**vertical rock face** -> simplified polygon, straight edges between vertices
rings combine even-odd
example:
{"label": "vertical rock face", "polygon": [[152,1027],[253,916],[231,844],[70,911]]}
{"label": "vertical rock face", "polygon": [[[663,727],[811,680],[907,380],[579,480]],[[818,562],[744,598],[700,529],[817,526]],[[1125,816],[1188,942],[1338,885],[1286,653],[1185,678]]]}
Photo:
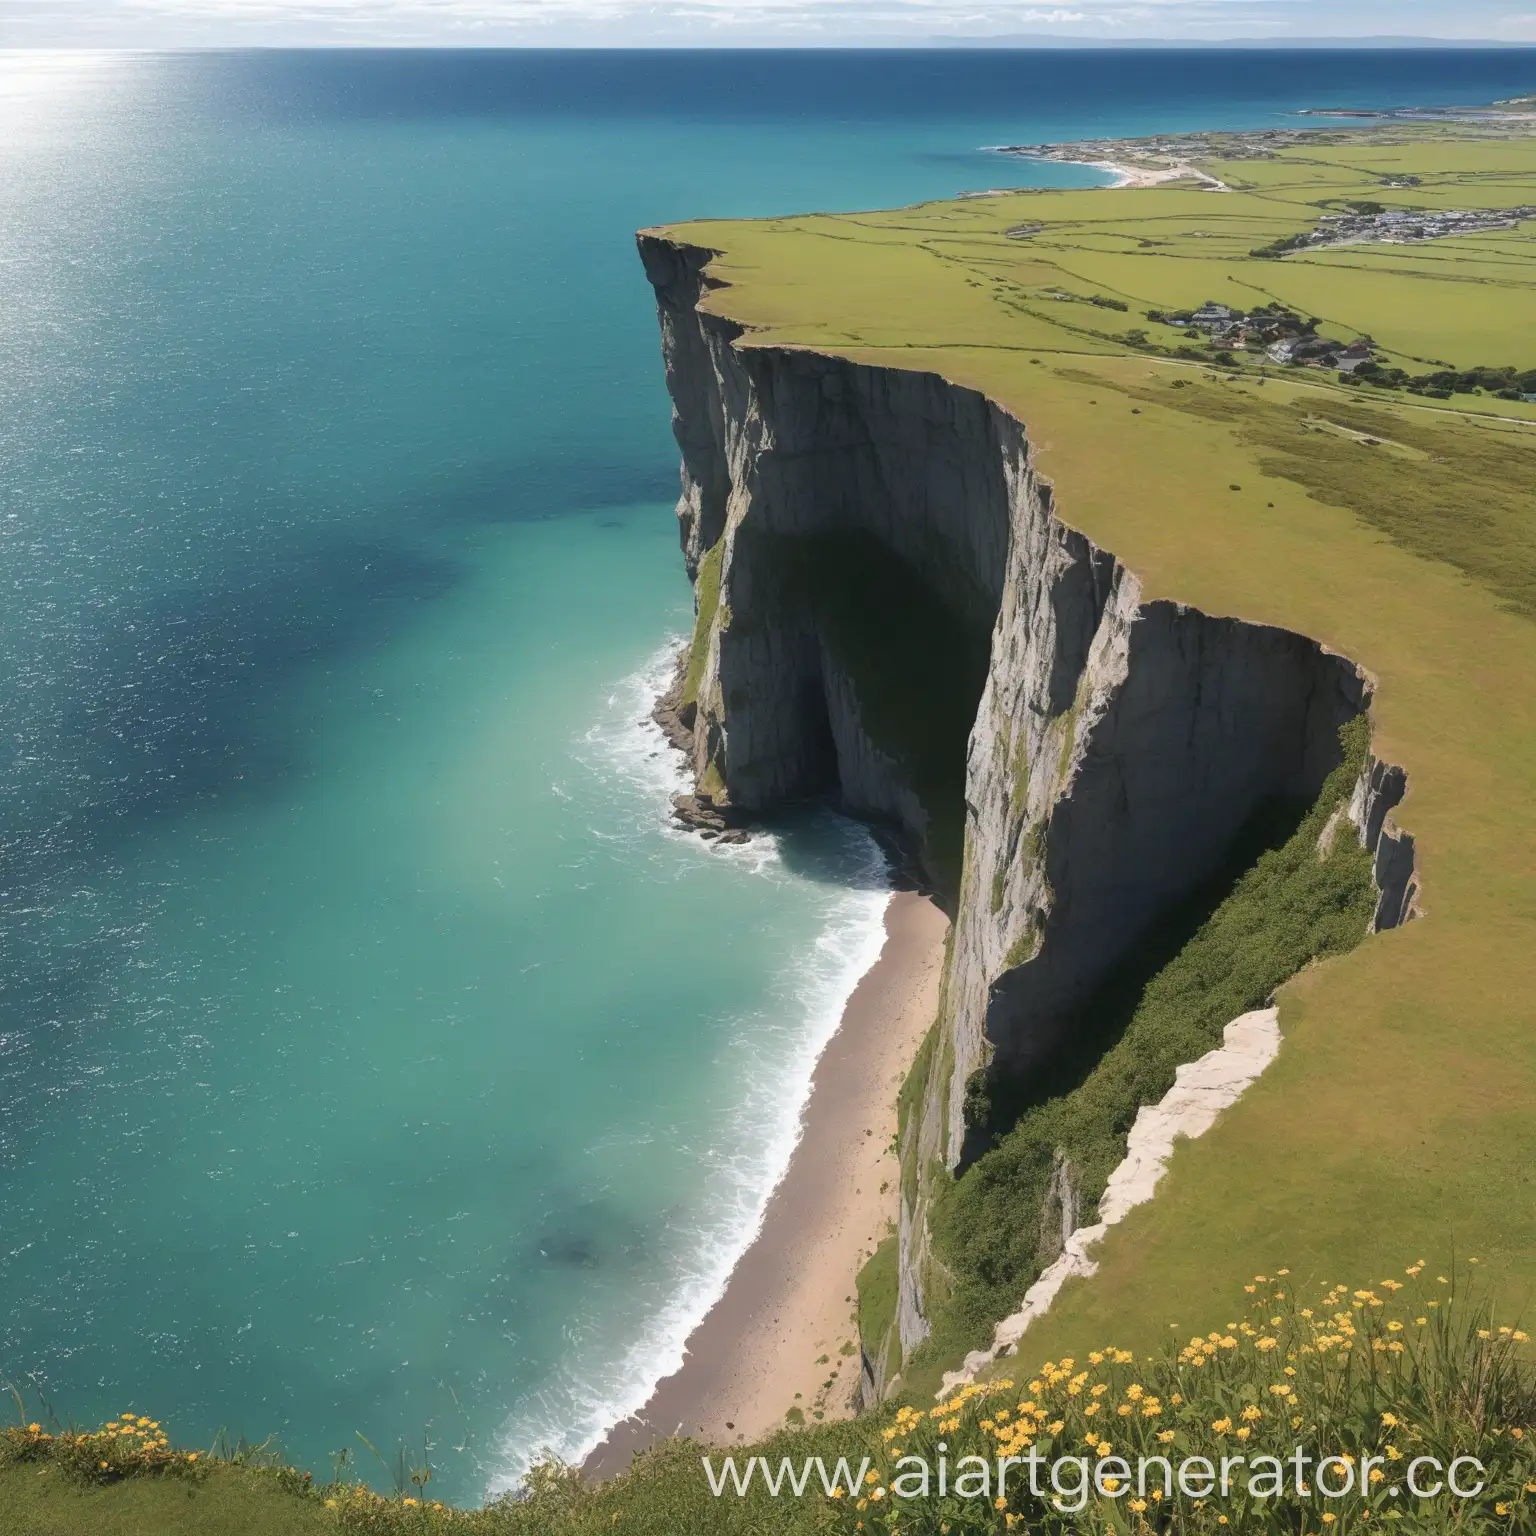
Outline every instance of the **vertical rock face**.
{"label": "vertical rock face", "polygon": [[[1108,591],[1070,697],[1054,690],[1062,661],[1061,630],[1076,631],[1093,610],[1082,603],[1064,627],[1055,590],[1042,591],[1016,553],[1009,587],[1034,613],[1006,600],[995,635],[993,664],[972,744],[966,792],[973,812],[965,886],[959,906],[954,981],[957,1069],[975,1067],[990,1044],[1000,1068],[1022,1073],[1052,1051],[1059,1023],[1086,1002],[1131,940],[1219,865],[1237,832],[1267,798],[1311,799],[1339,757],[1338,729],[1366,704],[1364,684],[1355,666],[1295,633],[1205,615],[1167,602],[1142,603],[1136,579],[1116,564],[1108,573]],[[963,1130],[952,1094],[948,1156],[958,1157]],[[1085,550],[1072,577],[1078,590],[1092,593],[1086,570],[1097,554]]]}
{"label": "vertical rock face", "polygon": [[1374,855],[1373,875],[1379,895],[1374,924],[1376,931],[1397,927],[1415,913],[1417,892],[1413,838],[1393,825],[1390,814],[1406,792],[1406,776],[1401,768],[1372,759],[1356,788],[1349,810],[1349,818],[1358,828],[1361,844]]}
{"label": "vertical rock face", "polygon": [[[750,812],[805,794],[832,794],[850,811],[899,827],[954,919],[937,1041],[923,1094],[903,1128],[906,1167],[956,1166],[965,1154],[964,1088],[978,1068],[1023,1075],[1052,1053],[1075,1012],[1151,923],[1218,869],[1241,828],[1270,798],[1312,799],[1339,758],[1338,728],[1368,705],[1368,686],[1356,665],[1298,634],[1144,598],[1136,575],[1054,515],[1051,486],[1034,471],[1025,425],[985,397],[931,374],[869,367],[806,351],[738,346],[741,328],[697,310],[709,252],[642,235],[639,248],[657,297],[684,484],[677,512],[690,573],[719,545],[719,595],[711,621],[697,636],[694,770],[719,798]],[[1412,844],[1385,824],[1402,790],[1401,772],[1377,764],[1359,791],[1353,818],[1376,855],[1385,927],[1412,908]],[[929,1260],[924,1173],[903,1193],[898,1320],[904,1355],[927,1333],[923,1295]],[[900,657],[914,627],[932,631],[928,650],[951,661],[934,673]],[[900,594],[899,633],[881,632],[881,593]],[[944,859],[941,832],[963,822],[963,858]]]}
{"label": "vertical rock face", "polygon": [[864,539],[920,576],[948,621],[985,639],[1001,598],[1011,529],[1003,440],[1017,437],[1016,426],[976,392],[956,389],[932,375],[837,365],[816,353],[735,347],[740,328],[695,309],[707,253],[642,235],[641,252],[657,294],[675,431],[682,453],[681,537],[690,571],[723,538],[719,606],[699,684],[694,753],[700,779],[712,762],[730,802],[745,810],[763,809],[790,798],[835,790],[849,809],[893,820],[921,844],[931,810],[920,805],[854,689],[849,660],[816,610],[828,600],[827,540]]}

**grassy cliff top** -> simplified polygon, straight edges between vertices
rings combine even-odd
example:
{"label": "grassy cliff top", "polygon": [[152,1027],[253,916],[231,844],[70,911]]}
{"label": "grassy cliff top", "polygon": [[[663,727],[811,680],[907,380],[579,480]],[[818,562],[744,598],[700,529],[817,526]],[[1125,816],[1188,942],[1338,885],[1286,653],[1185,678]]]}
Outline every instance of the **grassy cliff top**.
{"label": "grassy cliff top", "polygon": [[[1323,222],[1384,212],[1506,210],[1536,205],[1536,138],[1509,123],[1334,132],[1249,158],[1203,159],[1198,169],[1224,185],[1011,193],[884,212],[675,226],[669,237],[717,251],[707,306],[749,327],[741,345],[809,346],[871,364],[934,371],[1002,402],[1026,423],[1061,515],[1139,572],[1148,594],[1308,633],[1360,662],[1376,677],[1375,750],[1408,770],[1409,792],[1395,819],[1417,837],[1422,919],[1298,977],[1281,992],[1282,1058],[1204,1140],[1181,1147],[1157,1196],[1101,1244],[1099,1276],[1072,1285],[1023,1347],[1032,1358],[1084,1347],[1109,1329],[1137,1345],[1156,1343],[1172,1323],[1215,1314],[1223,1276],[1284,1265],[1322,1281],[1456,1247],[1523,1295],[1536,1263],[1536,1030],[1536,499],[1536,404],[1487,392],[1423,392],[1425,375],[1485,367],[1536,371],[1536,219],[1421,241],[1289,246]],[[1422,392],[1345,382],[1337,372],[1269,363],[1262,352],[1217,362],[1202,334],[1158,319],[1205,303],[1301,315],[1325,339],[1371,338],[1382,374],[1395,368]]]}

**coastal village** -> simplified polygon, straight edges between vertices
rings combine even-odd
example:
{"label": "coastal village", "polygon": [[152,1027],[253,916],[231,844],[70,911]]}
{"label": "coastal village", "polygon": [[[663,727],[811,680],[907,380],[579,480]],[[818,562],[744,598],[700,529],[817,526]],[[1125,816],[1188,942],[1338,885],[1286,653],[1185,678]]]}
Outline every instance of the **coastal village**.
{"label": "coastal village", "polygon": [[1244,312],[1209,299],[1196,310],[1171,312],[1149,311],[1148,318],[1176,328],[1204,332],[1215,351],[1261,353],[1272,362],[1327,368],[1348,375],[1377,361],[1369,335],[1342,342],[1319,335],[1316,320],[1306,320],[1282,305],[1263,306]]}
{"label": "coastal village", "polygon": [[1289,250],[1366,243],[1405,244],[1486,231],[1513,229],[1524,220],[1536,218],[1536,207],[1526,205],[1505,209],[1449,210],[1389,210],[1374,202],[1352,204],[1344,211],[1322,215],[1316,229],[1289,237],[1264,250],[1263,254],[1280,254]]}
{"label": "coastal village", "polygon": [[1168,312],[1149,310],[1146,317],[1175,329],[1204,334],[1210,352],[1205,354],[1180,346],[1175,355],[1224,358],[1234,365],[1239,354],[1278,365],[1331,370],[1343,380],[1366,383],[1385,389],[1400,389],[1431,398],[1450,398],[1455,392],[1486,393],[1508,400],[1536,403],[1536,369],[1478,367],[1461,370],[1446,368],[1415,376],[1386,361],[1372,336],[1362,334],[1346,342],[1319,334],[1317,318],[1304,318],[1282,305],[1274,304],[1243,311],[1209,299],[1197,309]]}

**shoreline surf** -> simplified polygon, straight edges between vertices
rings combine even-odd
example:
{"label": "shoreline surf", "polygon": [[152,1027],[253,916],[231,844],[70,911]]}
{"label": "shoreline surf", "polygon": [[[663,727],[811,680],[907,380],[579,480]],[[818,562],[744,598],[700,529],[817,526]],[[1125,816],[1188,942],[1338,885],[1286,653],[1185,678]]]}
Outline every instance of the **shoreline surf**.
{"label": "shoreline surf", "polygon": [[640,1410],[620,1422],[582,1464],[585,1472],[602,1478],[624,1470],[634,1454],[660,1438],[681,1433],[719,1444],[762,1437],[785,1423],[786,1412],[797,1408],[806,1418],[842,1416],[853,1411],[860,1370],[855,1315],[855,1275],[896,1216],[900,1172],[893,1154],[896,1090],[934,1016],[948,922],[928,898],[902,891],[888,899],[881,954],[848,998],[836,1032],[818,1060],[801,1120],[801,1135],[753,1240],[734,1267],[722,1294],[689,1337],[681,1367],[662,1380]]}
{"label": "shoreline surf", "polygon": [[[759,1239],[768,1210],[794,1161],[820,1061],[843,1027],[852,998],[877,966],[886,944],[886,915],[892,886],[888,863],[875,838],[858,823],[836,817],[833,833],[843,846],[848,880],[809,952],[800,954],[771,1001],[775,1014],[792,1016],[793,1045],[765,1063],[775,1074],[772,1080],[754,1080],[750,1069],[742,1072],[743,1093],[730,1107],[732,1120],[749,1126],[746,1151],[712,1164],[707,1209],[690,1221],[672,1259],[678,1271],[671,1295],[615,1363],[603,1367],[570,1349],[558,1375],[508,1418],[484,1470],[488,1498],[516,1489],[528,1468],[547,1453],[577,1465],[587,1460],[618,1425],[633,1417],[684,1363],[686,1343],[728,1292],[745,1256]],[[656,817],[648,830],[686,857],[732,860],[758,878],[794,878],[783,853],[787,833],[765,829],[741,845],[712,845],[671,822],[671,794],[688,786],[682,759],[650,717],[650,707],[671,677],[678,641],[675,637],[612,690],[602,719],[585,733],[575,754],[589,768],[616,774],[641,788]],[[742,1056],[752,1059],[752,1041],[738,1039]]]}

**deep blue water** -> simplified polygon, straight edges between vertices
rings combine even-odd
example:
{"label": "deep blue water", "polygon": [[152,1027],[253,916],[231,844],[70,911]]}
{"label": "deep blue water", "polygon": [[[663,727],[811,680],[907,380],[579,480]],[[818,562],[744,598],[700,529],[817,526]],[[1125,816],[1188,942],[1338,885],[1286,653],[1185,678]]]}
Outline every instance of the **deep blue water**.
{"label": "deep blue water", "polygon": [[808,1071],[850,985],[878,947],[883,874],[866,836],[823,815],[730,855],[668,833],[663,812],[676,770],[639,720],[690,613],[670,514],[676,479],[650,299],[632,248],[635,227],[680,218],[884,205],[1022,180],[1087,183],[1093,173],[999,160],[985,144],[1275,123],[1300,106],[1475,102],[1532,88],[1527,54],[1447,53],[278,53],[180,56],[0,55],[0,881],[0,1369],[84,1422],[133,1407],[200,1441],[224,1425],[318,1467],[360,1430],[381,1447],[431,1436],[442,1492],[465,1499],[504,1484],[543,1444],[575,1456],[664,1373],[745,1241],[790,1145]]}

